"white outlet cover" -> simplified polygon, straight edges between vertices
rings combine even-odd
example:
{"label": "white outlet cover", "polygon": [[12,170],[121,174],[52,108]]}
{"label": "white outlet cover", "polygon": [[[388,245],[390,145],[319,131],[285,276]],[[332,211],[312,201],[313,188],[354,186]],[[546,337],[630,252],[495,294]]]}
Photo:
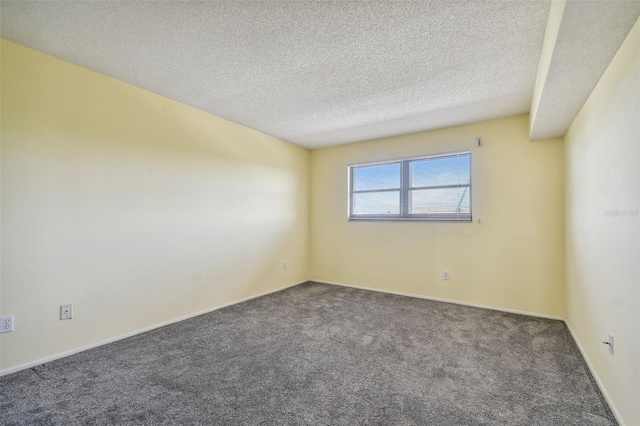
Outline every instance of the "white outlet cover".
{"label": "white outlet cover", "polygon": [[10,332],[14,330],[14,316],[12,315],[6,315],[8,316],[4,316],[0,317],[0,333],[5,333]]}
{"label": "white outlet cover", "polygon": [[443,274],[443,279],[445,280],[449,280],[450,278],[450,276],[449,271],[444,271]]}
{"label": "white outlet cover", "polygon": [[66,305],[61,305],[60,308],[60,320],[63,320],[72,319],[73,310],[72,308],[72,304],[68,304]]}

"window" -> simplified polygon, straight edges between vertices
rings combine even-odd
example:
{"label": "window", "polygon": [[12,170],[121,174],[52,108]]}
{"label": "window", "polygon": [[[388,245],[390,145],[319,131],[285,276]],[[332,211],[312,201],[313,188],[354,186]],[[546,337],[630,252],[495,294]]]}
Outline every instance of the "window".
{"label": "window", "polygon": [[471,221],[471,152],[461,152],[457,153],[437,155],[374,163],[349,166],[349,220],[378,220]]}

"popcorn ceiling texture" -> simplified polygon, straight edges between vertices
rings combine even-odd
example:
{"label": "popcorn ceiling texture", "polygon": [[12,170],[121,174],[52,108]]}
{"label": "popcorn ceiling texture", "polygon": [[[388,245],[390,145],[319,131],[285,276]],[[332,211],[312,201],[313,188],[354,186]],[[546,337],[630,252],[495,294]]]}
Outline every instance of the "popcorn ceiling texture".
{"label": "popcorn ceiling texture", "polygon": [[280,2],[276,1],[258,2],[1,2],[2,37],[244,125],[309,148],[315,148],[520,114],[529,111],[550,4],[550,0],[524,0],[520,1],[433,0],[408,2]]}

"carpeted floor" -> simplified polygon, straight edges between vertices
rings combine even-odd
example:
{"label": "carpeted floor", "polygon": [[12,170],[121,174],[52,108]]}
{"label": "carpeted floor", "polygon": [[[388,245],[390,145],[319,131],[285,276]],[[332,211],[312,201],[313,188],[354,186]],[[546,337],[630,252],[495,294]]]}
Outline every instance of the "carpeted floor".
{"label": "carpeted floor", "polygon": [[0,378],[0,425],[54,424],[59,425],[89,424],[318,425],[610,425],[616,423],[563,322],[308,282],[274,294],[223,309],[30,369]]}

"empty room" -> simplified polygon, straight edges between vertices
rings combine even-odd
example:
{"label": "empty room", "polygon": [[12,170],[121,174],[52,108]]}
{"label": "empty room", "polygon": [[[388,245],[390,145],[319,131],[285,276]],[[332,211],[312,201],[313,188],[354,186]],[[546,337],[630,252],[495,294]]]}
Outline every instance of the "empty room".
{"label": "empty room", "polygon": [[640,425],[640,0],[229,1],[0,1],[0,425]]}

